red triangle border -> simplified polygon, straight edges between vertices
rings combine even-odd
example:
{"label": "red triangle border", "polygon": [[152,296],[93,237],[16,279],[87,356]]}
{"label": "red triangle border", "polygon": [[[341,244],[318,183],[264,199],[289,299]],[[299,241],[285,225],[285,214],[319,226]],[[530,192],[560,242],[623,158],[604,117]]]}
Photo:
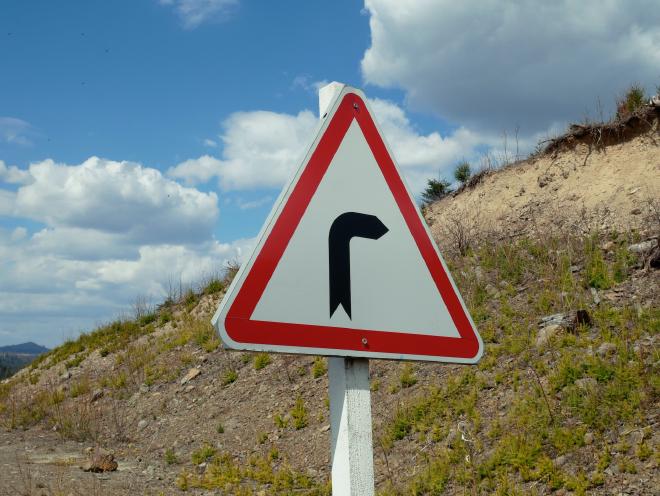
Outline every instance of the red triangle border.
{"label": "red triangle border", "polygon": [[[311,353],[318,353],[318,349],[339,350],[391,354],[393,358],[404,355],[412,355],[465,360],[475,359],[480,353],[480,340],[445,270],[443,265],[373,120],[361,97],[355,93],[346,93],[311,156],[268,235],[226,315],[224,327],[228,336],[237,343],[316,349]],[[388,185],[459,333],[460,337],[452,337],[314,325],[250,320],[252,315],[285,250],[353,120],[357,121]]]}

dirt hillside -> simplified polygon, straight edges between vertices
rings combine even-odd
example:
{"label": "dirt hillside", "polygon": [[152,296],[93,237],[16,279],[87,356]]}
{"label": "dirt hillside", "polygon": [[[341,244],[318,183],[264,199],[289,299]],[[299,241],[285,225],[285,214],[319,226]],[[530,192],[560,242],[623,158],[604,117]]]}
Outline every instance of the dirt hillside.
{"label": "dirt hillside", "polygon": [[556,153],[546,153],[495,171],[486,171],[471,180],[473,184],[433,204],[427,211],[427,218],[435,235],[441,236],[443,224],[449,228],[459,222],[466,224],[465,228],[507,236],[518,236],[532,233],[557,234],[568,231],[575,232],[646,230],[660,219],[660,136],[656,131],[634,137],[630,140],[597,149],[587,144],[577,144],[574,148]]}
{"label": "dirt hillside", "polygon": [[[377,491],[380,495],[549,494],[660,495],[660,389],[658,339],[660,324],[658,253],[660,177],[657,119],[647,131],[601,146],[579,141],[499,170],[482,173],[464,189],[425,208],[425,214],[487,347],[477,367],[374,361],[370,363]],[[157,308],[141,308],[132,319],[115,320],[56,349],[0,385],[0,494],[46,495],[223,494],[257,495],[328,494],[330,445],[327,368],[325,358],[229,352],[223,349],[209,322],[235,270],[229,267],[225,275],[171,297]]]}

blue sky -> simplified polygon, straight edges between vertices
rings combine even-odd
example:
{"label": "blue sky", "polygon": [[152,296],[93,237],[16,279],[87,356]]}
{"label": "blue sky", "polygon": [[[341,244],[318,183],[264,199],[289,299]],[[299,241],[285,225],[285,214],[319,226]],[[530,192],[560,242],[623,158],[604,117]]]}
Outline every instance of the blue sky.
{"label": "blue sky", "polygon": [[477,168],[486,153],[501,157],[503,136],[519,126],[521,150],[529,151],[537,141],[588,115],[596,117],[599,100],[606,115],[612,112],[614,99],[632,82],[639,82],[651,93],[660,82],[660,14],[653,1],[567,2],[399,2],[394,0],[282,2],[235,0],[182,0],[84,1],[4,0],[0,12],[0,345],[32,340],[51,346],[127,311],[138,295],[159,302],[173,279],[191,283],[245,254],[302,150],[310,140],[317,117],[317,88],[332,79],[363,88],[411,187],[418,193],[429,176],[451,177],[452,166],[465,157]]}

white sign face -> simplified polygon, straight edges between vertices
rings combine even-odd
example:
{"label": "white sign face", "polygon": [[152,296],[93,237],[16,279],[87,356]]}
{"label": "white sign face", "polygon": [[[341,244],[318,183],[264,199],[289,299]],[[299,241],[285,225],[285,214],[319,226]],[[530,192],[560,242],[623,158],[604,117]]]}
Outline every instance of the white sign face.
{"label": "white sign face", "polygon": [[482,343],[412,197],[408,191],[372,118],[364,97],[355,90],[346,87],[335,101],[310,150],[271,213],[253,253],[234,280],[213,321],[226,345],[232,348],[283,352],[474,363],[482,353]]}
{"label": "white sign face", "polygon": [[[354,120],[329,166],[255,309],[253,318],[265,321],[343,327],[354,329],[377,329],[382,331],[416,333],[460,337],[443,302],[439,298],[434,282],[358,124]],[[334,221],[345,212],[357,212],[375,216],[389,229],[379,240],[356,237],[350,240],[350,277],[351,317],[341,305],[330,317],[329,231]]]}

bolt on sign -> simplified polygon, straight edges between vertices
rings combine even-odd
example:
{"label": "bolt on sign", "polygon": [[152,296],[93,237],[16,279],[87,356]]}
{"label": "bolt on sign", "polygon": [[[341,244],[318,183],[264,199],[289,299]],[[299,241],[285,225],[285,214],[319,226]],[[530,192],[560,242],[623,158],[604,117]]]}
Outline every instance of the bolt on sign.
{"label": "bolt on sign", "polygon": [[483,344],[435,243],[382,135],[365,96],[361,91],[343,86],[321,121],[315,138],[293,176],[281,194],[259,235],[254,250],[235,278],[213,319],[225,345],[233,349],[355,357],[471,363],[478,362],[483,350]]}

